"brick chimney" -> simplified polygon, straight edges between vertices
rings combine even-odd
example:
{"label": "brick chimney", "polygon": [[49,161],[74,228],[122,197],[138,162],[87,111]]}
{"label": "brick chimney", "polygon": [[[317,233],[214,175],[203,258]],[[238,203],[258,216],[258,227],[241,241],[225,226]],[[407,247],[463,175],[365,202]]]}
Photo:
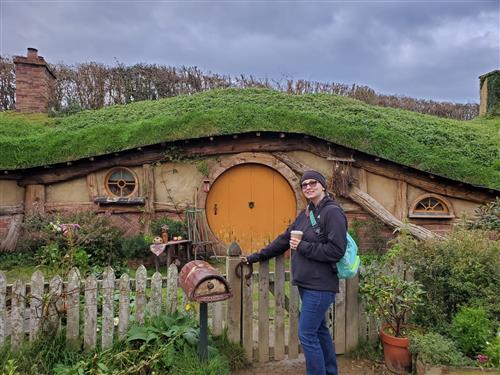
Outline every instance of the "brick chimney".
{"label": "brick chimney", "polygon": [[500,70],[494,70],[479,77],[480,81],[480,99],[479,116],[483,116],[487,114],[491,115],[496,116],[500,115]]}
{"label": "brick chimney", "polygon": [[15,66],[16,82],[16,110],[20,112],[32,113],[35,112],[46,112],[49,107],[49,103],[56,78],[54,74],[50,69],[43,57],[38,55],[37,49],[33,48],[27,48],[27,57],[21,56],[15,56],[13,60]]}

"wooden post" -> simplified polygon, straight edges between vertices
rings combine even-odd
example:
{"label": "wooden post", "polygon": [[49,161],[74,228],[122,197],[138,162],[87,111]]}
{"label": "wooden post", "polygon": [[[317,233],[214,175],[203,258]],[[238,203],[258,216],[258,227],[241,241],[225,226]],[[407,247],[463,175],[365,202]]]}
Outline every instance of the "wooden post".
{"label": "wooden post", "polygon": [[408,214],[407,191],[407,182],[399,180],[397,182],[397,188],[395,204],[395,217],[401,221],[407,218]]}
{"label": "wooden post", "polygon": [[111,267],[107,267],[103,274],[102,293],[103,297],[102,312],[102,328],[101,345],[103,350],[110,348],[113,344],[114,322],[114,310],[113,301],[115,278],[115,273]]}
{"label": "wooden post", "polygon": [[31,216],[35,214],[43,214],[45,210],[45,185],[27,185],[25,191],[25,199],[24,203],[25,207],[25,212],[26,216]]}
{"label": "wooden post", "polygon": [[[298,357],[299,346],[298,339],[298,325],[299,295],[298,288],[292,284],[292,278],[291,276],[289,281],[290,285],[290,290],[289,319],[290,317],[289,326],[288,351],[288,359],[294,359]],[[290,262],[290,275],[292,275],[292,262]],[[292,250],[291,251],[290,257],[294,256]]]}
{"label": "wooden post", "polygon": [[145,197],[144,227],[145,233],[150,233],[150,223],[154,217],[155,211],[154,205],[155,193],[155,189],[154,168],[149,164],[144,164],[143,167],[144,182],[143,185],[143,194]]}
{"label": "wooden post", "polygon": [[22,345],[24,338],[24,329],[23,325],[24,321],[25,303],[25,293],[26,287],[24,283],[20,280],[16,280],[12,288],[12,296],[11,319],[11,345],[14,350],[18,349]]}
{"label": "wooden post", "polygon": [[285,324],[284,320],[285,312],[285,259],[284,255],[281,255],[276,258],[274,287],[275,307],[275,329],[274,352],[274,360],[280,360],[284,359],[285,349]]}
{"label": "wooden post", "polygon": [[93,202],[95,197],[99,196],[98,185],[96,173],[89,173],[86,178],[87,182],[87,188],[89,196],[89,200]]}
{"label": "wooden post", "polygon": [[[78,343],[80,316],[80,274],[77,268],[72,268],[68,276],[68,281],[66,293],[67,329],[66,334],[67,340],[70,345],[74,346]],[[43,275],[42,277],[41,289],[43,293]],[[32,280],[31,288],[33,293],[34,284]]]}
{"label": "wooden post", "polygon": [[345,323],[346,335],[346,339],[345,343],[346,347],[346,351],[353,350],[358,344],[359,331],[358,308],[359,310],[358,292],[359,276],[357,275],[352,279],[346,281],[346,319]]}
{"label": "wooden post", "polygon": [[89,351],[94,349],[96,345],[97,319],[97,281],[95,276],[91,275],[86,278],[85,284],[85,291],[84,293],[85,297],[84,320],[84,350]]}
{"label": "wooden post", "polygon": [[141,325],[143,325],[145,321],[146,291],[147,275],[146,268],[142,265],[137,269],[136,274],[136,321]]}
{"label": "wooden post", "polygon": [[4,272],[0,271],[0,347],[5,343],[7,317],[6,304],[6,277]]}
{"label": "wooden post", "polygon": [[236,268],[240,262],[241,250],[240,246],[234,241],[229,247],[226,259],[226,277],[233,294],[232,300],[228,304],[227,312],[228,334],[228,338],[230,342],[236,343],[240,343],[240,325],[241,303],[241,280],[236,273]]}
{"label": "wooden post", "polygon": [[346,281],[342,279],[339,281],[340,291],[336,296],[335,307],[335,323],[334,327],[335,333],[334,337],[336,353],[341,354],[345,353],[346,345],[346,302],[345,304],[346,296]]}
{"label": "wooden post", "polygon": [[[178,270],[176,264],[172,264],[168,267],[167,276],[167,281],[166,304],[166,313],[170,315],[175,313],[177,310],[177,297],[178,275]],[[183,308],[186,306],[183,304]],[[182,295],[185,296],[185,293]]]}
{"label": "wooden post", "polygon": [[119,306],[119,313],[118,336],[120,339],[124,339],[128,328],[129,316],[129,309],[130,299],[129,295],[130,291],[130,280],[128,275],[124,273],[120,278],[119,289],[120,289]]}
{"label": "wooden post", "polygon": [[259,267],[259,294],[258,317],[258,339],[259,343],[258,348],[258,358],[260,363],[265,363],[269,361],[269,261],[261,261]]}

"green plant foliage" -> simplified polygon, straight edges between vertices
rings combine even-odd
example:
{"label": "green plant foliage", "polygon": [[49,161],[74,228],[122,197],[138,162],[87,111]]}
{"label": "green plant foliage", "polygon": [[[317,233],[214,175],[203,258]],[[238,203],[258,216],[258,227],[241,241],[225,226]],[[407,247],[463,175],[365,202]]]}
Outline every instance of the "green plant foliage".
{"label": "green plant foliage", "polygon": [[489,365],[490,363],[492,367],[500,368],[500,336],[497,332],[497,334],[494,338],[494,339],[489,342],[484,350],[484,354],[488,357]]}
{"label": "green plant foliage", "polygon": [[117,342],[111,349],[90,355],[69,365],[64,364],[56,367],[55,374],[60,375],[98,374],[102,375],[153,374],[229,374],[229,361],[213,344],[213,340],[209,337],[209,360],[205,363],[201,363],[197,355],[197,346],[199,339],[199,329],[194,321],[189,316],[183,315],[168,316],[164,315],[147,320],[143,326],[136,325],[131,327],[128,332],[125,341]]}
{"label": "green plant foliage", "polygon": [[185,239],[187,239],[187,223],[184,221],[175,220],[165,216],[154,220],[151,223],[151,232],[156,236],[160,236],[162,231],[161,228],[163,225],[167,225],[169,227],[168,231],[169,239],[171,239],[175,236],[180,236]]}
{"label": "green plant foliage", "polygon": [[80,112],[69,116],[53,118],[42,115],[21,114],[11,111],[0,114],[0,148],[2,152],[0,168],[5,169],[25,168],[69,161],[87,157],[106,154],[136,147],[179,140],[256,131],[274,131],[306,134],[425,171],[457,180],[498,189],[500,185],[500,172],[498,168],[500,157],[499,118],[482,118],[469,121],[450,120],[397,109],[376,107],[353,99],[327,94],[292,95],[265,89],[225,89],[152,101],[145,101]]}
{"label": "green plant foliage", "polygon": [[424,296],[424,304],[416,308],[413,318],[418,324],[443,334],[447,333],[452,318],[461,306],[482,306],[497,322],[500,317],[500,241],[490,240],[487,232],[466,230],[462,228],[457,228],[445,237],[423,241],[417,241],[408,236],[400,236],[397,244],[400,248],[406,263],[412,266],[414,270],[414,278],[422,284],[427,292]]}
{"label": "green plant foliage", "polygon": [[49,332],[42,335],[32,342],[25,342],[17,351],[12,351],[8,344],[4,345],[0,350],[0,368],[4,369],[14,365],[18,374],[52,374],[57,364],[69,364],[74,363],[84,357],[79,348],[73,348],[67,344],[65,330],[57,334]]}
{"label": "green plant foliage", "polygon": [[469,229],[476,229],[496,231],[500,232],[500,197],[497,197],[495,201],[484,204],[475,209],[476,219],[469,224]]}
{"label": "green plant foliage", "polygon": [[228,359],[229,363],[230,370],[233,371],[241,369],[249,366],[251,364],[247,361],[244,349],[240,345],[230,342],[227,336],[226,330],[223,335],[214,338],[214,345],[224,357]]}
{"label": "green plant foliage", "polygon": [[123,259],[143,258],[151,254],[149,246],[152,242],[150,239],[141,234],[128,238],[124,238],[121,243],[121,250],[120,254]]}
{"label": "green plant foliage", "polygon": [[410,352],[415,355],[426,364],[433,365],[439,365],[462,366],[471,365],[474,363],[462,354],[457,348],[454,342],[437,333],[432,332],[425,334],[415,331],[410,332]]}
{"label": "green plant foliage", "polygon": [[472,357],[481,352],[486,346],[488,341],[494,337],[493,324],[489,318],[487,313],[483,308],[465,307],[459,310],[452,320],[450,331],[451,336],[457,344],[458,348],[464,353],[469,356]]}
{"label": "green plant foliage", "polygon": [[391,253],[380,263],[374,261],[365,268],[361,273],[361,278],[359,287],[359,291],[366,305],[367,312],[376,316],[391,326],[394,336],[399,337],[404,335],[403,327],[407,320],[408,315],[420,304],[424,292],[420,283],[416,281],[409,281],[404,279],[397,269],[403,267],[399,258]]}
{"label": "green plant foliage", "polygon": [[[23,235],[20,241],[22,252],[33,253],[40,264],[55,266],[66,271],[75,266],[80,268],[83,274],[95,266],[103,267],[109,265],[117,267],[124,261],[120,253],[122,240],[122,230],[111,225],[108,218],[91,212],[70,212],[72,213],[37,215],[27,217],[23,225]],[[79,229],[63,231],[64,224],[78,224]]]}

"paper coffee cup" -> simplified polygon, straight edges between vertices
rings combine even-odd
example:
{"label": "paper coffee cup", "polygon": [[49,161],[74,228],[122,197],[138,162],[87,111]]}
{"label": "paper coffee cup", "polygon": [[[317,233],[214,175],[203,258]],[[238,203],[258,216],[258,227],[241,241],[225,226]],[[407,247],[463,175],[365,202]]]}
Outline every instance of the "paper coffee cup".
{"label": "paper coffee cup", "polygon": [[300,239],[298,240],[302,239],[303,235],[303,232],[301,231],[296,230],[292,230],[290,233],[291,237],[293,238]]}

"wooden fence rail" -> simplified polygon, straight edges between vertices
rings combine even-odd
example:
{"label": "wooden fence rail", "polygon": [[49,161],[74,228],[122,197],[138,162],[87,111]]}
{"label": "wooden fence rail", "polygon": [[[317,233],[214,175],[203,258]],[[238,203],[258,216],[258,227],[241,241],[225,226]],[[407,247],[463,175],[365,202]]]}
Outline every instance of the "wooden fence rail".
{"label": "wooden fence rail", "polygon": [[[170,265],[165,278],[158,272],[148,279],[145,266],[138,267],[134,280],[124,273],[118,280],[111,268],[106,269],[101,281],[92,276],[82,280],[78,269],[73,269],[64,280],[57,275],[47,282],[41,272],[37,271],[33,274],[29,283],[17,281],[7,286],[5,274],[0,271],[0,346],[9,340],[14,351],[26,340],[34,340],[43,329],[60,329],[64,323],[68,345],[82,341],[85,350],[91,350],[98,345],[105,349],[113,345],[113,341],[124,337],[132,320],[143,325],[146,315],[154,316],[174,313],[186,304],[185,294],[178,292],[178,271],[175,265]],[[263,362],[297,357],[300,349],[297,333],[300,301],[297,288],[291,284],[290,269],[286,269],[285,256],[274,259],[274,272],[269,272],[269,262],[262,262],[252,277],[241,280],[235,270],[240,258],[227,256],[226,261],[226,278],[233,292],[232,300],[209,304],[209,325],[214,335],[221,335],[226,328],[230,341],[241,343],[249,360]],[[377,323],[366,316],[358,295],[358,278],[341,282],[341,291],[327,316],[335,341],[337,353],[341,354],[352,349],[362,340],[377,340]],[[184,295],[183,301],[178,301],[178,295]]]}

